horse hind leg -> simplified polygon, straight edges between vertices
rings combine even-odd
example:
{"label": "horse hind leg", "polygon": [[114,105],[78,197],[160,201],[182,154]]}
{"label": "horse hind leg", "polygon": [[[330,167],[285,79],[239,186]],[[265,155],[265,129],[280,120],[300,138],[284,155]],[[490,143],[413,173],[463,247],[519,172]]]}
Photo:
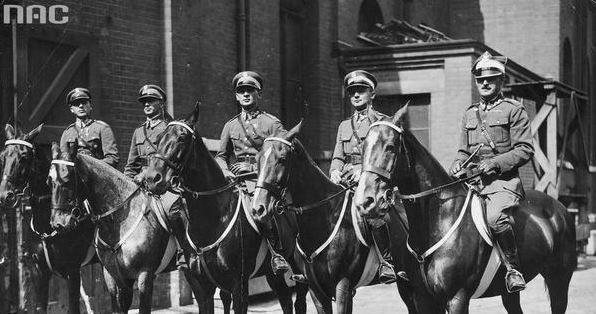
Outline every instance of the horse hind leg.
{"label": "horse hind leg", "polygon": [[508,314],[523,314],[520,303],[520,295],[519,291],[514,293],[509,293],[505,292],[501,296],[502,303],[504,307]]}
{"label": "horse hind leg", "polygon": [[281,307],[284,314],[289,314],[293,313],[292,302],[292,295],[290,289],[286,286],[285,280],[283,276],[277,276],[271,273],[266,275],[267,282],[277,297],[279,301]]}
{"label": "horse hind leg", "polygon": [[572,275],[572,271],[570,272],[563,272],[558,274],[554,272],[546,274],[542,274],[545,281],[546,289],[548,290],[550,302],[551,310],[551,314],[561,314],[565,313],[567,308],[568,302],[568,292],[570,280]]}

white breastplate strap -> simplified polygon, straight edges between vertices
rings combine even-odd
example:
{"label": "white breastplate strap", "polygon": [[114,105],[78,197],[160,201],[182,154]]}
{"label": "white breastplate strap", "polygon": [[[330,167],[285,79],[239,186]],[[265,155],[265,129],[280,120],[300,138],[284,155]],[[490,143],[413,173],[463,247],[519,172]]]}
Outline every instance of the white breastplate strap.
{"label": "white breastplate strap", "polygon": [[178,121],[172,121],[168,123],[168,126],[173,125],[177,125],[181,126],[190,132],[194,137],[194,130],[190,126],[185,123]]}
{"label": "white breastplate strap", "polygon": [[325,249],[326,249],[335,237],[339,229],[345,213],[348,201],[349,193],[346,193],[344,199],[343,205],[338,219],[332,232],[326,241],[316,250],[309,256],[304,252],[299,243],[298,238],[296,240],[296,246],[300,254],[305,258],[308,263],[312,263],[313,260]]}
{"label": "white breastplate strap", "polygon": [[58,160],[56,159],[51,161],[51,164],[60,164],[68,166],[72,166],[73,167],[75,166],[74,162],[67,161],[63,160]]}
{"label": "white breastplate strap", "polygon": [[292,143],[282,138],[276,137],[269,137],[264,140],[265,141],[277,141],[285,144],[291,147],[293,146]]}
{"label": "white breastplate strap", "polygon": [[469,189],[463,206],[460,212],[460,214],[455,222],[443,237],[435,244],[427,250],[422,254],[420,255],[412,249],[409,243],[409,239],[407,242],[407,247],[411,254],[420,262],[424,261],[424,260],[438,249],[444,244],[460,225],[466,211],[473,191]]}
{"label": "white breastplate strap", "polygon": [[225,230],[215,242],[207,246],[201,248],[197,248],[194,243],[190,237],[188,230],[186,232],[187,239],[195,251],[199,255],[216,247],[225,239],[230,232],[234,226],[237,219],[238,219],[240,208],[242,201],[238,200],[236,208],[234,215]]}
{"label": "white breastplate strap", "polygon": [[31,148],[33,148],[33,145],[30,143],[26,141],[22,140],[6,140],[5,142],[5,146],[14,145],[22,145]]}
{"label": "white breastplate strap", "polygon": [[144,202],[141,210],[138,217],[137,218],[131,228],[130,228],[116,245],[112,246],[107,243],[100,237],[99,230],[101,228],[96,228],[96,237],[95,235],[96,242],[96,246],[100,243],[114,251],[118,250],[127,240],[133,233],[136,229],[136,228],[140,223],[145,216],[146,212],[146,208],[147,204]]}
{"label": "white breastplate strap", "polygon": [[399,133],[403,133],[403,129],[390,122],[386,121],[376,121],[378,122],[374,122],[369,128],[369,129],[375,127],[375,126],[384,125],[389,127],[393,129],[397,132]]}

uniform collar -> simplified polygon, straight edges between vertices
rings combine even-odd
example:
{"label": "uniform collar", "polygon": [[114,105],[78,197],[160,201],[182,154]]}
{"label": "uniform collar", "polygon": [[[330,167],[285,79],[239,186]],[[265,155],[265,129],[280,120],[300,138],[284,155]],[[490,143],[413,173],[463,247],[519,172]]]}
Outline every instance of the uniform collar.
{"label": "uniform collar", "polygon": [[250,120],[257,118],[260,114],[261,113],[260,109],[256,108],[254,109],[249,111],[247,110],[242,110],[241,117],[245,120],[247,121]]}
{"label": "uniform collar", "polygon": [[75,122],[75,126],[79,127],[77,128],[82,128],[87,127],[92,124],[95,120],[90,118],[89,118],[85,120],[76,120]]}
{"label": "uniform collar", "polygon": [[486,101],[482,99],[480,101],[480,107],[484,110],[490,110],[494,108],[500,104],[503,100],[504,98],[502,94],[503,93],[500,93],[492,99],[487,101]]}
{"label": "uniform collar", "polygon": [[151,129],[152,129],[158,125],[162,122],[163,122],[163,118],[160,116],[161,117],[156,117],[152,119],[148,118],[147,119],[145,123],[145,126]]}
{"label": "uniform collar", "polygon": [[373,113],[371,106],[367,106],[366,108],[359,111],[354,111],[353,117],[355,117],[357,122],[359,122],[363,120],[368,117],[370,113]]}

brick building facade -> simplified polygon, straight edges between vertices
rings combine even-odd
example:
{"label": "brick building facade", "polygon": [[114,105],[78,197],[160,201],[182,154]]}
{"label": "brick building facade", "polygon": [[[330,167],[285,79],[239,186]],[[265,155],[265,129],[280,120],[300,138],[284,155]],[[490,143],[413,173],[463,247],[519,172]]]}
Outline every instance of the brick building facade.
{"label": "brick building facade", "polygon": [[[334,144],[338,124],[352,110],[342,99],[341,79],[349,68],[338,52],[338,46],[360,48],[368,46],[356,36],[377,24],[400,18],[414,25],[424,23],[455,39],[472,39],[492,48],[542,77],[551,77],[585,91],[590,97],[582,117],[589,130],[591,164],[596,165],[596,127],[590,121],[596,121],[596,55],[595,4],[588,0],[555,1],[537,0],[520,1],[460,0],[441,1],[383,0],[291,0],[269,1],[240,0],[202,1],[171,1],[173,92],[173,110],[176,118],[191,110],[196,100],[202,100],[201,113],[198,129],[203,137],[218,138],[224,123],[238,112],[230,85],[231,78],[237,71],[248,69],[260,72],[265,79],[263,109],[280,117],[288,129],[302,116],[302,103],[309,102],[309,113],[302,138],[307,148],[324,166]],[[42,122],[47,123],[42,141],[57,140],[62,130],[73,120],[64,101],[65,94],[75,86],[88,86],[94,98],[94,115],[110,124],[116,135],[123,168],[133,129],[144,120],[142,109],[136,100],[139,87],[152,82],[166,88],[167,72],[164,6],[169,0],[121,1],[116,0],[96,1],[63,0],[50,2],[38,0],[3,1],[25,7],[36,4],[48,6],[57,3],[68,6],[68,24],[21,24],[16,27],[18,120],[28,129]],[[469,72],[472,59],[473,54],[445,59],[445,81],[452,85],[437,95],[453,103],[431,113],[429,130],[451,130],[463,107],[478,97],[469,87],[472,79]],[[0,124],[10,121],[13,114],[13,61],[11,24],[0,24]],[[396,71],[380,72],[380,81],[402,80],[415,93],[417,86],[428,85],[427,76],[411,73],[406,77],[396,77]],[[429,136],[433,152],[445,153],[451,148],[445,137]],[[381,94],[395,94],[394,85],[380,85]],[[438,107],[434,100],[420,96],[419,101]],[[412,56],[406,53],[400,56],[406,60]]]}

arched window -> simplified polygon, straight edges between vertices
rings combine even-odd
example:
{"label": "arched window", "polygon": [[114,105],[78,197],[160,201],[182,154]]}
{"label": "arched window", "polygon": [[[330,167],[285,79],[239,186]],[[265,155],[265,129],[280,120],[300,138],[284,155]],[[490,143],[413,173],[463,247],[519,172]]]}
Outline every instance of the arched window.
{"label": "arched window", "polygon": [[360,6],[358,22],[358,31],[359,33],[372,31],[376,23],[383,23],[383,17],[382,12],[379,5],[376,0],[364,0]]}

